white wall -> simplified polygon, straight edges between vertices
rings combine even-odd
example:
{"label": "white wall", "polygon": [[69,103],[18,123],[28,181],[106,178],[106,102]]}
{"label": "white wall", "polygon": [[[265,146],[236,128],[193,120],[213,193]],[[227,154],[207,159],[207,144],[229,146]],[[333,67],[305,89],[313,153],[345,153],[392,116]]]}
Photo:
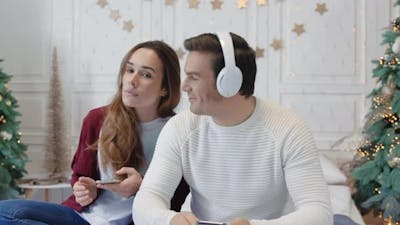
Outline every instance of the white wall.
{"label": "white wall", "polygon": [[[335,141],[361,127],[369,100],[364,99],[376,82],[371,79],[373,65],[369,62],[383,54],[383,47],[379,46],[383,30],[399,11],[392,7],[394,1],[368,0],[269,0],[266,5],[257,5],[255,0],[249,0],[246,8],[239,9],[235,0],[225,0],[221,10],[213,10],[211,0],[199,0],[198,8],[192,9],[186,0],[175,0],[173,5],[167,5],[165,0],[107,0],[108,4],[103,8],[94,0],[30,0],[0,0],[0,58],[6,60],[0,65],[6,72],[14,75],[11,87],[20,104],[23,140],[28,146],[28,153],[32,160],[27,167],[30,176],[43,176],[43,146],[46,129],[47,97],[51,60],[51,51],[53,46],[58,48],[60,73],[62,77],[68,133],[71,137],[71,153],[75,149],[82,119],[89,109],[107,103],[114,92],[118,68],[123,55],[134,45],[142,40],[157,39],[164,40],[176,49],[183,48],[183,39],[200,33],[227,30],[243,35],[254,48],[264,49],[264,56],[257,58],[258,70],[256,85],[256,95],[263,98],[269,98],[295,108],[309,124],[314,132],[318,148],[328,151]],[[316,3],[326,3],[328,10],[323,16],[315,11]],[[292,31],[295,23],[304,24],[305,32],[299,36]],[[135,27],[129,32],[122,29],[123,21],[131,20]],[[275,50],[270,46],[274,39],[281,39],[283,49]],[[121,17],[116,23],[110,17],[110,10],[119,10]],[[185,94],[180,108],[187,107]],[[183,66],[184,57],[180,60]]]}

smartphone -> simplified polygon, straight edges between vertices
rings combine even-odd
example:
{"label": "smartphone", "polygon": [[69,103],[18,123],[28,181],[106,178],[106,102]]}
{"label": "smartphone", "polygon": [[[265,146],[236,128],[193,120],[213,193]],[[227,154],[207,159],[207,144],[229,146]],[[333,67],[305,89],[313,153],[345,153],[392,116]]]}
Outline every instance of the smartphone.
{"label": "smartphone", "polygon": [[226,223],[220,222],[207,221],[203,221],[199,220],[198,222],[197,220],[197,225],[227,225]]}
{"label": "smartphone", "polygon": [[115,179],[111,179],[113,180],[96,180],[96,184],[114,184],[119,183],[122,181]]}

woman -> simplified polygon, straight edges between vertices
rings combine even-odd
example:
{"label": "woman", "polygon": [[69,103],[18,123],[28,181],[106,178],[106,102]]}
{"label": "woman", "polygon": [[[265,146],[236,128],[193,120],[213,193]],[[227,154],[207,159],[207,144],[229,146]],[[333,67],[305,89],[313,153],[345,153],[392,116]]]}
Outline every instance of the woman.
{"label": "woman", "polygon": [[[175,114],[173,110],[179,102],[180,94],[180,71],[178,57],[172,48],[160,41],[149,41],[138,44],[128,52],[121,63],[118,81],[118,89],[110,105],[91,110],[83,121],[78,148],[71,163],[73,172],[71,182],[73,189],[73,194],[60,205],[50,203],[20,200],[10,200],[0,202],[0,224],[97,224],[128,224],[132,221],[131,213],[132,201],[141,183],[143,176],[152,157],[156,140],[160,131],[169,118]],[[178,211],[188,192],[186,184],[182,181],[171,202],[171,208]],[[120,180],[120,182],[112,184],[95,184],[98,179],[105,180]]]}

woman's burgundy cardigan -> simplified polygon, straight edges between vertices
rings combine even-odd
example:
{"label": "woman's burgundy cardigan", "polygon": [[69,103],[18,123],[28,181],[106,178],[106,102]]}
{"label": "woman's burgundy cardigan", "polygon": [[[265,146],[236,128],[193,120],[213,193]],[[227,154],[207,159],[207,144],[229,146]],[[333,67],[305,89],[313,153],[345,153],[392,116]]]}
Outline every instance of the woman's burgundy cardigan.
{"label": "woman's burgundy cardigan", "polygon": [[[82,125],[78,147],[71,164],[72,172],[72,176],[70,182],[72,187],[80,176],[90,177],[97,181],[100,177],[97,158],[97,151],[87,149],[88,146],[98,140],[101,127],[106,114],[106,106],[103,106],[90,111],[84,119]],[[171,200],[171,210],[180,211],[181,206],[189,192],[189,188],[183,178]],[[79,212],[83,211],[84,207],[77,203],[73,194],[63,202],[61,204],[74,209]],[[98,189],[98,194],[102,190]]]}

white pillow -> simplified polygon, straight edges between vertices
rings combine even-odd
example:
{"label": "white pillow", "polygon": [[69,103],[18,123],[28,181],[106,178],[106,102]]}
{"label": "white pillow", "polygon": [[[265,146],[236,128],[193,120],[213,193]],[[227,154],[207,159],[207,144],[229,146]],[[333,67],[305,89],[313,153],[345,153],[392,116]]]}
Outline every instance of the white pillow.
{"label": "white pillow", "polygon": [[325,179],[326,180],[328,185],[333,184],[335,185],[340,184],[345,184],[346,182],[346,177],[344,173],[336,166],[336,164],[324,156],[325,155],[320,154],[320,159],[321,165]]}

